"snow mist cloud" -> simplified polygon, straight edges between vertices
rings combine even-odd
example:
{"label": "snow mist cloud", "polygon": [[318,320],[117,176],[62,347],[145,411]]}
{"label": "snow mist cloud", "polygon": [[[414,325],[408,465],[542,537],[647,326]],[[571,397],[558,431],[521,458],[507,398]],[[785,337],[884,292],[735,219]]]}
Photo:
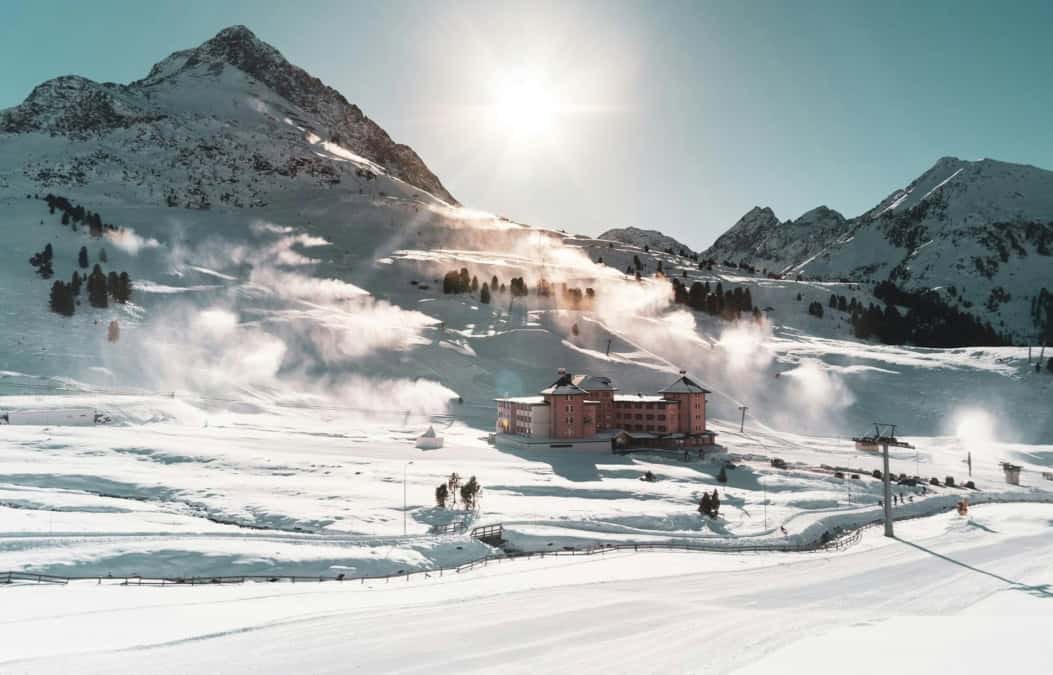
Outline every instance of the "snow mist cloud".
{"label": "snow mist cloud", "polygon": [[[409,380],[391,369],[386,377],[366,378],[357,369],[384,353],[404,351],[425,342],[422,332],[435,322],[430,316],[380,301],[361,288],[338,279],[314,277],[310,248],[328,245],[324,239],[268,223],[255,223],[249,228],[251,236],[241,242],[210,236],[197,247],[183,243],[173,246],[168,262],[176,274],[204,273],[227,282],[212,287],[220,290],[197,294],[183,294],[152,309],[143,323],[121,336],[126,347],[109,367],[124,380],[153,389],[187,391],[207,396],[220,396],[237,393],[269,398],[323,397],[333,405],[350,405],[364,409],[442,410],[455,393],[434,382]],[[386,372],[371,361],[369,372]]]}

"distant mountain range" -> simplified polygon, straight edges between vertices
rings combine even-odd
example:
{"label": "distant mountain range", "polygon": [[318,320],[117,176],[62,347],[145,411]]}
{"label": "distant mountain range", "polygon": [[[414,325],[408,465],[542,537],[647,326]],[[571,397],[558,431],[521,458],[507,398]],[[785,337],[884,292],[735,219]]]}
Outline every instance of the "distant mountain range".
{"label": "distant mountain range", "polygon": [[335,90],[289,62],[279,52],[241,25],[225,29],[197,48],[176,52],[152,67],[145,78],[127,85],[99,83],[72,74],[39,84],[22,104],[0,112],[0,154],[18,162],[15,167],[0,160],[0,188],[27,179],[42,189],[82,185],[110,185],[115,193],[174,206],[205,208],[215,204],[246,206],[265,204],[271,194],[299,184],[337,185],[352,175],[358,179],[387,175],[454,205],[458,203],[411,147],[394,142],[387,133]]}
{"label": "distant mountain range", "polygon": [[633,227],[610,229],[599,235],[597,239],[620,242],[641,248],[645,247],[659,251],[668,252],[690,256],[695,255],[692,250],[674,238],[655,230],[650,230]]}
{"label": "distant mountain range", "polygon": [[[42,83],[19,105],[0,112],[0,191],[74,196],[88,190],[97,209],[99,200],[200,209],[258,207],[290,199],[300,204],[300,190],[324,190],[340,201],[353,194],[384,205],[396,195],[417,212],[421,205],[457,206],[457,200],[410,147],[398,143],[335,90],[293,64],[243,26],[233,26],[195,48],[174,53],[151,68],[145,78],[128,84],[98,83],[72,74]],[[1024,342],[1053,327],[1053,171],[985,159],[975,162],[946,157],[904,188],[896,190],[867,212],[852,219],[822,205],[794,220],[781,221],[770,208],[754,207],[700,256],[771,274],[871,283],[891,281],[904,290],[933,289],[943,301]],[[688,246],[659,232],[631,227],[605,231],[599,238],[690,258],[696,255]],[[394,228],[397,214],[380,209],[370,215]],[[608,264],[626,267],[618,255],[607,254]],[[491,227],[491,238],[504,229]]]}
{"label": "distant mountain range", "polygon": [[772,273],[864,281],[890,281],[907,290],[934,289],[949,303],[1007,330],[1023,340],[1049,328],[1048,292],[1053,290],[1053,172],[1030,166],[990,160],[966,161],[947,156],[903,189],[896,190],[867,212],[852,219],[822,205],[794,220],[780,221],[770,208],[754,207],[703,253],[704,257],[749,265]]}

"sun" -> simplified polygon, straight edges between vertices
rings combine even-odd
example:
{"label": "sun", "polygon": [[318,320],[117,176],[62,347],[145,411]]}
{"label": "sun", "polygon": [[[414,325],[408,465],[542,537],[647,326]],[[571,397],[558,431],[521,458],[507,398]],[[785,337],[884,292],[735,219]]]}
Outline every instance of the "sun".
{"label": "sun", "polygon": [[504,134],[535,138],[551,133],[554,120],[558,112],[559,107],[553,90],[538,79],[520,76],[506,78],[496,88],[492,110],[494,122]]}

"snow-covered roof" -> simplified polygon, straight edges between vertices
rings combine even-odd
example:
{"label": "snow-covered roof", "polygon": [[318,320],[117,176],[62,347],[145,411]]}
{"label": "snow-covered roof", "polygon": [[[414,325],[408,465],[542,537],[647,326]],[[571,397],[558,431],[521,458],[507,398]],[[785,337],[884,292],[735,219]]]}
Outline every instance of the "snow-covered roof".
{"label": "snow-covered roof", "polygon": [[437,435],[433,427],[434,426],[429,426],[427,430],[421,435],[421,438],[433,438],[437,437]]}
{"label": "snow-covered roof", "polygon": [[544,395],[583,395],[588,393],[573,382],[573,377],[570,373],[562,372],[558,380],[549,387],[539,392]]}
{"label": "snow-covered roof", "polygon": [[671,384],[660,390],[660,393],[701,393],[706,394],[710,392],[689,378],[684,371],[681,371],[681,377]]}
{"label": "snow-covered roof", "polygon": [[636,393],[638,394],[615,394],[612,399],[617,402],[625,401],[626,402],[643,402],[654,403],[659,402],[676,404],[680,401],[665,399],[662,395]]}
{"label": "snow-covered roof", "polygon": [[618,389],[614,386],[613,381],[610,377],[602,376],[596,376],[585,374],[573,375],[573,383],[585,391],[593,392],[594,391],[615,391]]}
{"label": "snow-covered roof", "polygon": [[656,434],[648,432],[632,432],[623,430],[618,435],[624,435],[636,440],[649,439],[655,439],[659,437]]}
{"label": "snow-covered roof", "polygon": [[495,399],[495,401],[531,405],[548,405],[543,396],[538,395],[536,396],[504,397]]}

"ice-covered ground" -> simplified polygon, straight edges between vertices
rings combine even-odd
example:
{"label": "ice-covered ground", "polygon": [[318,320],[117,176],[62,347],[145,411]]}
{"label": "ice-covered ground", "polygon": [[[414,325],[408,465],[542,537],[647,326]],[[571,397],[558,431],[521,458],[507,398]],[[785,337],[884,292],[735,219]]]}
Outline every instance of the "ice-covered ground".
{"label": "ice-covered ground", "polygon": [[[982,505],[971,522],[946,515],[959,498],[1049,501],[1053,463],[1052,377],[1034,373],[1025,348],[926,350],[868,344],[846,338],[845,316],[807,317],[802,308],[833,293],[866,295],[845,284],[778,282],[721,269],[703,273],[677,258],[529,228],[410,195],[296,193],[261,210],[194,212],[138,205],[86,189],[70,197],[133,231],[99,241],[59,225],[40,200],[2,197],[6,247],[0,251],[0,409],[93,407],[105,419],[96,427],[0,425],[0,568],[86,576],[373,575],[450,567],[493,551],[465,535],[431,535],[433,525],[503,523],[508,540],[520,549],[551,550],[603,542],[809,541],[831,528],[873,521],[879,513],[878,457],[856,450],[850,439],[875,421],[894,422],[918,450],[894,450],[892,472],[976,482],[977,492],[957,487],[896,488],[899,516],[941,513],[935,519],[902,521],[900,533],[975,570],[871,534],[845,555],[613,554],[576,561],[524,561],[439,580],[415,576],[396,591],[373,586],[247,586],[233,589],[23,588],[5,588],[0,671],[70,670],[136,670],[245,669],[256,657],[277,672],[300,670],[410,671],[445,663],[459,671],[549,669],[697,672],[730,670],[762,656],[799,659],[805,633],[845,626],[847,644],[863,623],[901,616],[1004,608],[988,595],[1005,587],[1011,613],[1044,608],[1041,573],[1049,561],[1048,504]],[[624,392],[656,390],[685,368],[712,390],[710,422],[735,464],[725,485],[716,480],[724,458],[511,451],[489,446],[494,395],[531,393],[553,381],[557,367],[612,376]],[[68,279],[83,244],[93,264],[107,248],[109,270],[128,270],[136,284],[132,303],[94,311],[83,302],[71,320],[45,311],[49,283],[34,277],[26,259],[53,242],[56,278]],[[749,287],[768,322],[729,324],[672,305],[669,281],[622,274],[634,254],[685,279]],[[548,299],[442,294],[441,276],[462,266],[481,279],[523,277],[595,289],[595,306],[582,312]],[[434,507],[434,489],[453,472],[477,478],[484,488],[478,512]],[[702,518],[695,509],[703,490],[721,492],[721,519]],[[418,450],[413,441],[430,424],[445,438],[443,449]],[[1023,466],[1022,487],[1006,486],[1000,465],[1004,460]],[[117,343],[106,341],[107,324],[116,318],[122,329]],[[880,631],[909,631],[910,624],[880,622]],[[738,431],[738,406],[749,405],[744,434]]]}
{"label": "ice-covered ground", "polygon": [[[795,300],[858,292],[845,284],[778,282],[722,269],[703,273],[675,256],[528,228],[482,214],[432,203],[417,193],[384,196],[324,191],[276,197],[266,209],[188,211],[143,205],[85,189],[69,196],[129,230],[98,240],[61,225],[40,199],[3,197],[7,238],[0,273],[0,408],[91,407],[110,420],[94,428],[0,426],[0,568],[91,574],[381,573],[453,564],[480,555],[482,544],[427,535],[430,529],[465,516],[433,507],[434,488],[451,472],[477,476],[485,492],[472,524],[504,523],[518,547],[555,548],[593,541],[730,540],[745,537],[811,536],[822,523],[862,522],[878,515],[877,458],[854,449],[850,439],[875,421],[894,422],[919,451],[895,451],[893,472],[966,481],[971,452],[974,480],[985,496],[1008,490],[1021,495],[1053,486],[1040,475],[1053,467],[1053,429],[1048,407],[1053,378],[1032,372],[1025,348],[929,350],[868,344],[844,338],[844,317],[809,318]],[[487,445],[495,395],[531,393],[551,382],[557,367],[612,376],[624,392],[656,390],[685,368],[711,389],[711,423],[737,463],[726,486],[717,483],[721,459],[511,452]],[[54,245],[56,278],[68,278],[83,244],[93,265],[107,248],[106,269],[128,270],[136,284],[132,303],[95,311],[83,302],[71,320],[45,311],[48,282],[35,278],[26,260],[47,241]],[[770,310],[766,324],[729,324],[672,305],[669,281],[652,277],[639,282],[621,272],[634,255],[677,276],[751,288],[755,304]],[[496,275],[506,285],[515,276],[596,289],[594,307],[580,312],[551,299],[495,293],[489,306],[473,295],[443,295],[437,279],[461,266],[485,281]],[[908,502],[903,510],[944,508],[965,492],[940,486]],[[723,518],[711,522],[695,512],[702,490],[722,492]],[[412,440],[432,423],[447,439],[439,451],[417,451]],[[1007,488],[999,464],[1005,460],[1024,466],[1023,488]],[[122,324],[119,342],[106,342],[106,325],[114,318]],[[734,424],[741,404],[750,405],[745,435]],[[791,463],[786,471],[771,468],[773,456]],[[653,484],[638,480],[648,470],[660,479]]]}
{"label": "ice-covered ground", "polygon": [[0,671],[13,673],[90,672],[400,672],[582,672],[755,673],[928,672],[985,673],[1000,667],[1019,673],[1047,673],[1045,638],[1053,624],[1053,505],[990,505],[975,508],[967,518],[951,513],[899,523],[896,541],[870,529],[854,548],[841,553],[737,555],[698,553],[610,553],[601,557],[532,559],[491,565],[468,572],[382,583],[256,584],[235,587],[139,588],[80,582],[64,587],[13,587],[5,589]]}
{"label": "ice-covered ground", "polygon": [[[504,523],[508,539],[519,548],[544,551],[601,542],[681,541],[732,544],[741,538],[810,540],[833,526],[868,522],[880,514],[881,482],[869,474],[881,466],[878,456],[856,450],[847,438],[805,436],[715,424],[736,465],[724,485],[717,480],[725,455],[685,460],[678,456],[510,451],[490,446],[481,430],[452,420],[439,427],[446,444],[439,450],[417,450],[414,439],[430,418],[411,415],[389,419],[339,418],[325,411],[258,406],[250,411],[207,411],[173,400],[127,397],[108,403],[108,410],[134,418],[144,409],[169,411],[168,418],[148,423],[75,427],[6,426],[0,450],[0,568],[75,575],[199,576],[233,574],[369,575],[448,566],[487,554],[487,547],[464,536],[431,536],[432,526],[463,521],[470,525]],[[971,476],[980,492],[954,487],[894,488],[906,503],[896,508],[903,516],[945,510],[960,498],[1053,499],[1041,471],[1053,448],[991,443],[975,451]],[[965,482],[971,478],[960,439],[953,437],[912,438],[919,450],[894,450],[892,472]],[[433,490],[452,473],[477,476],[484,489],[476,512],[435,507]],[[703,490],[721,492],[721,519],[701,518],[695,509]],[[1025,466],[1021,488],[1006,485],[998,460],[1013,460]],[[786,469],[772,468],[769,459],[778,457],[790,463]],[[658,478],[652,483],[640,479],[649,470]]]}

